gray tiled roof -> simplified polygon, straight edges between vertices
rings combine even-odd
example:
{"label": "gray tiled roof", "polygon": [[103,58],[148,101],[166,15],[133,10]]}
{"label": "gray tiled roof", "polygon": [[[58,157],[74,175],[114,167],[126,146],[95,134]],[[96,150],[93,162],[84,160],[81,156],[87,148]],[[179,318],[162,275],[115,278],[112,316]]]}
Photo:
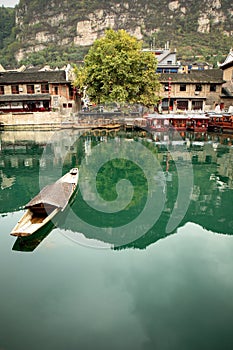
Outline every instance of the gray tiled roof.
{"label": "gray tiled roof", "polygon": [[66,75],[64,70],[60,71],[49,71],[17,72],[0,72],[0,84],[27,83],[59,83],[65,83],[66,81]]}
{"label": "gray tiled roof", "polygon": [[169,77],[171,77],[171,82],[178,83],[214,83],[221,84],[224,82],[223,78],[223,74],[222,70],[218,69],[209,69],[207,70],[200,71],[192,70],[188,73],[170,73],[172,74],[166,73],[161,73],[159,79],[160,83],[164,83],[169,81]]}
{"label": "gray tiled roof", "polygon": [[0,102],[9,102],[26,101],[43,101],[52,99],[50,98],[52,97],[48,94],[14,94],[10,95],[0,95]]}

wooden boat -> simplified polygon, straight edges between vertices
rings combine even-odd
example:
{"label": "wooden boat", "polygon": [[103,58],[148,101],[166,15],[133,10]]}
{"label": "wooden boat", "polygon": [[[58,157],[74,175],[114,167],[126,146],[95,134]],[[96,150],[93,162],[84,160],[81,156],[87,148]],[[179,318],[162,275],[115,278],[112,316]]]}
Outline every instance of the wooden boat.
{"label": "wooden boat", "polygon": [[58,213],[63,212],[69,202],[77,187],[78,180],[79,174],[78,168],[73,168],[67,173],[53,184],[48,185],[41,190],[39,194],[32,199],[25,207],[26,211],[22,217],[18,222],[11,232],[11,235],[16,236],[23,237],[31,235],[41,229],[51,221]]}
{"label": "wooden boat", "polygon": [[48,223],[34,233],[27,236],[18,236],[12,248],[12,250],[17,251],[33,252],[40,244],[50,233],[57,224],[55,225],[51,219]]}
{"label": "wooden boat", "polygon": [[155,114],[148,114],[145,118],[147,122],[146,129],[158,131],[169,131],[167,130],[186,131],[203,132],[207,131],[209,116],[207,116],[203,113],[195,114],[178,114],[173,113],[165,114],[159,114],[153,113]]}
{"label": "wooden boat", "polygon": [[146,124],[145,129],[151,131],[162,131],[160,132],[172,130],[183,131],[187,130],[186,129],[186,122],[188,117],[184,114],[173,114],[175,113],[161,114],[153,113],[146,116],[145,115]]}
{"label": "wooden boat", "polygon": [[144,118],[146,118],[147,124],[146,129],[150,131],[167,131],[169,128],[169,115],[152,113],[153,114],[149,114]]}
{"label": "wooden boat", "polygon": [[122,124],[116,123],[112,123],[114,124],[103,124],[97,125],[92,127],[92,130],[105,130],[120,129],[121,125]]}
{"label": "wooden boat", "polygon": [[185,114],[170,114],[169,117],[169,125],[170,129],[174,129],[178,131],[185,131],[186,129],[187,119],[187,115]]}
{"label": "wooden boat", "polygon": [[186,124],[187,131],[200,132],[206,132],[208,127],[209,118],[210,117],[204,114],[194,114],[193,116],[191,113],[188,117]]}
{"label": "wooden boat", "polygon": [[230,113],[217,114],[215,113],[210,113],[209,116],[208,131],[231,133],[233,132],[233,115]]}

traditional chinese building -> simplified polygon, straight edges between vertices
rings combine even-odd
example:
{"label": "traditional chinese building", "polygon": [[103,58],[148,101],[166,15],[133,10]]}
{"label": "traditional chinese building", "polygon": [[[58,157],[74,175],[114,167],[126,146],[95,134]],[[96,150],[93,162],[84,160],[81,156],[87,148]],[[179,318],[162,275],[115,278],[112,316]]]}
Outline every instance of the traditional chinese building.
{"label": "traditional chinese building", "polygon": [[53,70],[48,71],[44,70],[39,71],[33,70],[27,70],[23,71],[0,71],[0,112],[4,113],[17,112],[41,112],[45,111],[70,112],[75,111],[75,103],[72,84],[69,78],[68,70]]}
{"label": "traditional chinese building", "polygon": [[220,66],[223,72],[223,78],[225,81],[225,82],[222,87],[222,93],[221,98],[226,107],[228,108],[231,106],[233,106],[233,50],[231,49],[228,55],[225,60]]}
{"label": "traditional chinese building", "polygon": [[213,109],[215,104],[221,102],[221,98],[222,84],[224,83],[222,70],[218,69],[211,69],[207,70],[199,71],[192,70],[188,73],[183,73],[169,74],[163,73],[160,75],[160,79],[163,89],[161,93],[162,97],[162,110],[178,110],[182,111],[199,110],[204,111]]}

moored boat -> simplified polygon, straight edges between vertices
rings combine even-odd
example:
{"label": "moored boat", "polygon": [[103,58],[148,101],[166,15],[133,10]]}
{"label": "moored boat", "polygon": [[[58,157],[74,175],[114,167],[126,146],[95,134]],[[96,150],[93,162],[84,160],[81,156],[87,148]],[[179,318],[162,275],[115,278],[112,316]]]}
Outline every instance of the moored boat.
{"label": "moored boat", "polygon": [[178,114],[172,113],[162,114],[154,113],[146,115],[142,118],[135,118],[134,123],[134,128],[144,129],[148,131],[158,131],[165,132],[171,130],[181,131],[204,132],[208,131],[225,132],[233,132],[233,115],[230,113],[216,114],[218,113],[207,113],[202,112],[198,113],[190,113]]}
{"label": "moored boat", "polygon": [[150,131],[167,131],[169,128],[169,120],[168,115],[164,114],[159,114],[154,113],[146,115],[145,120],[146,118],[146,129],[148,129]]}
{"label": "moored boat", "polygon": [[209,116],[208,131],[221,132],[228,132],[232,133],[233,131],[233,115],[230,113],[224,113],[220,114],[214,113],[210,113]]}
{"label": "moored boat", "polygon": [[147,122],[147,129],[151,130],[152,131],[166,131],[170,130],[185,131],[186,127],[187,115],[183,114],[176,114],[172,113],[164,114],[159,114],[153,113],[155,114],[149,114],[145,117]]}
{"label": "moored boat", "polygon": [[11,235],[16,236],[23,237],[31,235],[44,227],[59,213],[64,211],[68,204],[77,187],[79,174],[78,168],[73,168],[67,173],[54,183],[46,186],[41,190],[39,194],[32,199],[25,207],[26,211],[22,217],[18,222],[11,232]]}
{"label": "moored boat", "polygon": [[170,114],[169,117],[169,121],[170,129],[174,129],[178,131],[185,131],[186,129],[187,119],[187,115],[185,114]]}
{"label": "moored boat", "polygon": [[203,113],[201,114],[192,114],[188,116],[186,123],[186,127],[187,131],[199,132],[203,132],[207,131],[209,119],[209,116],[208,116]]}

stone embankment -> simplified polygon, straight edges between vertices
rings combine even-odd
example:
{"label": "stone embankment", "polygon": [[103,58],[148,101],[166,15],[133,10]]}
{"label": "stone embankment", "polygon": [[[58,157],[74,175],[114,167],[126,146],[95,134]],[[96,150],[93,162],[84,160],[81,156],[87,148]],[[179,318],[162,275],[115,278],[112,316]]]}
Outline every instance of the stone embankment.
{"label": "stone embankment", "polygon": [[108,113],[101,114],[97,113],[86,113],[78,115],[64,115],[58,112],[31,112],[25,113],[6,113],[0,114],[0,129],[7,130],[51,130],[68,128],[72,128],[89,129],[95,127],[101,127],[105,125],[113,125],[115,126],[124,124],[125,118],[121,119],[121,114],[117,115],[118,114],[111,115]]}
{"label": "stone embankment", "polygon": [[0,124],[1,128],[10,130],[17,129],[23,129],[21,130],[30,129],[53,129],[60,128],[62,123],[63,119],[66,119],[60,113],[56,112],[31,112],[25,113],[6,113],[0,114]]}

